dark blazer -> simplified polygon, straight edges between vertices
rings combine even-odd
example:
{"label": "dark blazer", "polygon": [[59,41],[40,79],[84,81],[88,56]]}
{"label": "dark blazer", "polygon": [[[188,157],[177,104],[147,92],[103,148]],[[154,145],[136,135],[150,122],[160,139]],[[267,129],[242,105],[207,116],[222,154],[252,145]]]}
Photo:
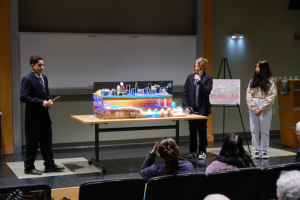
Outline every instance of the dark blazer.
{"label": "dark blazer", "polygon": [[[212,76],[204,72],[202,76],[200,81],[196,82],[199,86],[198,101],[198,110],[200,115],[208,116],[211,112],[211,106],[209,98],[212,88],[213,85]],[[190,107],[194,108],[194,89],[196,86],[194,83],[194,74],[190,74],[187,78],[183,89],[182,100],[182,105],[183,109]]]}
{"label": "dark blazer", "polygon": [[43,74],[43,78],[45,87],[45,91],[44,93],[42,85],[40,82],[33,72],[31,72],[31,73],[24,77],[22,79],[20,95],[20,100],[25,103],[26,103],[25,114],[25,124],[27,125],[31,125],[40,126],[50,122],[51,125],[51,120],[49,115],[48,108],[43,107],[43,101],[51,99],[49,92],[48,84],[48,80],[46,76]]}

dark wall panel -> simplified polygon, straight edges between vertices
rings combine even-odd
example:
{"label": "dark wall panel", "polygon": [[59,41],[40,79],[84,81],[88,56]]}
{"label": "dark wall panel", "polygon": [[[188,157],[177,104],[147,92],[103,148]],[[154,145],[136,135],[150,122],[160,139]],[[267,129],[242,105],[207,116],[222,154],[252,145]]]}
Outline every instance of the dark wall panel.
{"label": "dark wall panel", "polygon": [[195,11],[194,0],[42,0],[19,0],[19,31],[26,32],[58,32],[81,33],[104,33],[127,34],[162,34],[195,35],[195,30],[194,24],[195,18]]}

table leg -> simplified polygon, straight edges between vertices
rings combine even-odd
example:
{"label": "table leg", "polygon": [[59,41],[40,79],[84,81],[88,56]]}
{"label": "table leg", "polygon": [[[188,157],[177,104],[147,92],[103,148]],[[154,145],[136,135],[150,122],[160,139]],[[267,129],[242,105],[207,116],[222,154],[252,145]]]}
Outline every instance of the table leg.
{"label": "table leg", "polygon": [[98,167],[102,168],[102,172],[105,173],[106,173],[106,169],[105,169],[103,164],[99,163],[99,124],[95,124],[95,158],[91,158],[89,162],[90,165],[93,164],[97,166]]}
{"label": "table leg", "polygon": [[[175,137],[177,145],[179,146],[179,120],[174,121],[176,122],[176,139]],[[186,160],[186,159],[180,156],[179,155],[179,160]]]}
{"label": "table leg", "polygon": [[95,124],[95,156],[96,162],[100,163],[99,162],[99,124]]}
{"label": "table leg", "polygon": [[176,120],[176,142],[179,147],[179,120]]}

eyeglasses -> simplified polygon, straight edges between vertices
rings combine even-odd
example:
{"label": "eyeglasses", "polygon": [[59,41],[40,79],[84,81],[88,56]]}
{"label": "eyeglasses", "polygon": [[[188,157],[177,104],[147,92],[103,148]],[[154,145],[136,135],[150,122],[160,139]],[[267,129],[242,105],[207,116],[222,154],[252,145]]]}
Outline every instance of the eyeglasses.
{"label": "eyeglasses", "polygon": [[300,132],[299,130],[298,130],[293,131],[297,134],[299,134]]}

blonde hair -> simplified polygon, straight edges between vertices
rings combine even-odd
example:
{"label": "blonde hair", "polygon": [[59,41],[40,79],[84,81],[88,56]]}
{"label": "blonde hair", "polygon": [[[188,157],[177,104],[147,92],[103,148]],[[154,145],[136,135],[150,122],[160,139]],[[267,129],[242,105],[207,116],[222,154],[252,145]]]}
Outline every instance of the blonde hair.
{"label": "blonde hair", "polygon": [[194,72],[195,70],[195,64],[199,65],[198,66],[198,67],[203,66],[205,70],[208,65],[208,60],[204,58],[200,57],[197,59],[196,60],[194,64]]}

